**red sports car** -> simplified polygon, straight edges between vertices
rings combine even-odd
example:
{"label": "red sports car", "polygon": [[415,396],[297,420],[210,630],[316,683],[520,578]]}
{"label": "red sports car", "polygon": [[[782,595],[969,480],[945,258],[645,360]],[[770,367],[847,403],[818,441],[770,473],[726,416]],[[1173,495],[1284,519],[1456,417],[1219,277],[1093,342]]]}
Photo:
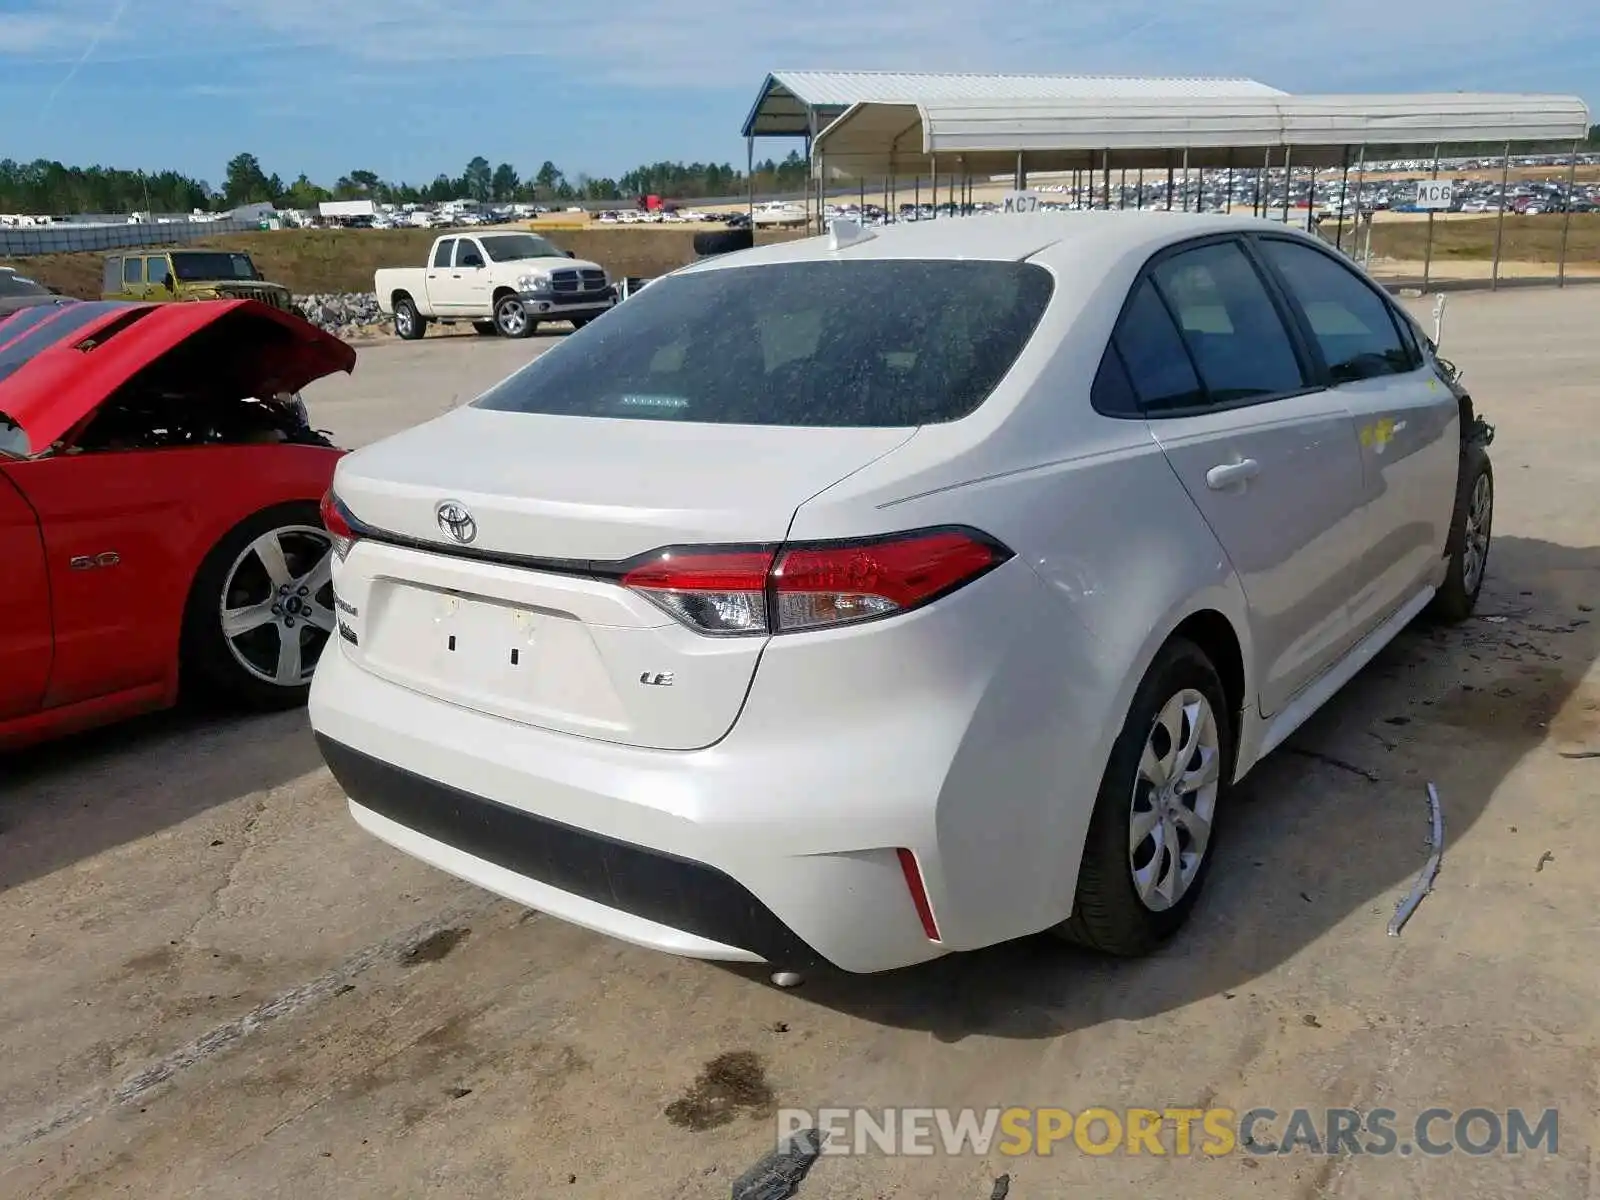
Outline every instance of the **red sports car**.
{"label": "red sports car", "polygon": [[318,656],[337,626],[329,569],[330,544],[318,513],[340,451],[308,425],[297,393],[313,380],[355,367],[355,349],[297,317],[249,300],[173,304],[83,303],[25,308],[0,320],[0,718],[0,747],[11,747],[173,704],[181,688],[249,707],[288,707],[304,701]]}

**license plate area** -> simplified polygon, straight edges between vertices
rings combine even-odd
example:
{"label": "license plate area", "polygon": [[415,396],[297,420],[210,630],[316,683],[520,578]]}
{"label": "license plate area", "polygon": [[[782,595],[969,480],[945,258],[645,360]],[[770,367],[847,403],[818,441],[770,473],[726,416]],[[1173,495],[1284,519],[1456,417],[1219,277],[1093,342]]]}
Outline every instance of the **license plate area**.
{"label": "license plate area", "polygon": [[537,669],[540,618],[526,608],[445,593],[431,595],[433,613],[431,621],[406,623],[415,629],[417,638],[426,640],[425,670],[442,682],[455,683],[509,696],[529,691],[528,677]]}
{"label": "license plate area", "polygon": [[363,639],[366,665],[379,675],[458,704],[523,722],[605,730],[625,728],[627,715],[590,629],[572,614],[454,591],[384,581],[376,585],[368,606],[368,630]]}

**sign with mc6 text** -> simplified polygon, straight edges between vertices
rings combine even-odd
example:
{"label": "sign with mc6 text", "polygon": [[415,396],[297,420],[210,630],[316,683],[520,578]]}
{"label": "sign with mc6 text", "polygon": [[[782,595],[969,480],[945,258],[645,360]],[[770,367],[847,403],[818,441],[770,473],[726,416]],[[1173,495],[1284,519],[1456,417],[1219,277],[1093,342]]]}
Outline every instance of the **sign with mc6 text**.
{"label": "sign with mc6 text", "polygon": [[1418,208],[1429,211],[1450,211],[1453,206],[1453,185],[1451,180],[1423,180],[1418,183],[1416,203]]}

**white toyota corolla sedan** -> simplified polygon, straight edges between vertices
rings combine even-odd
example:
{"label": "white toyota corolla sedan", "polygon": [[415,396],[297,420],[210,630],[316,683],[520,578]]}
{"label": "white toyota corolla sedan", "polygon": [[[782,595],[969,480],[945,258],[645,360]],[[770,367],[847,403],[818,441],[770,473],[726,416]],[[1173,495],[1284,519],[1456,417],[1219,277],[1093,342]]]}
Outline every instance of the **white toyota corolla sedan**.
{"label": "white toyota corolla sedan", "polygon": [[334,540],[339,637],[316,671],[309,712],[323,753],[362,827],[409,854],[525,905],[640,945],[706,958],[875,972],[1050,929],[1111,954],[1143,954],[1182,925],[1201,891],[1233,785],[1427,607],[1449,619],[1469,614],[1483,582],[1493,503],[1487,427],[1422,330],[1379,288],[1326,244],[1270,221],[1157,213],[1087,213],[945,220],[789,242],[702,261],[659,281],[462,408],[341,459],[323,515]]}

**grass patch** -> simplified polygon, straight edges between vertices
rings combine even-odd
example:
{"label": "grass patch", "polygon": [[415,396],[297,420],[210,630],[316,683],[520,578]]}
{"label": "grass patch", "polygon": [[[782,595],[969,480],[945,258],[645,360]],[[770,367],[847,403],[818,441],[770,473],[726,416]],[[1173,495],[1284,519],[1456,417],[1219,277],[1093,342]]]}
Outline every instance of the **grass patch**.
{"label": "grass patch", "polygon": [[[1502,252],[1502,261],[1556,263],[1559,257],[1563,216],[1556,214],[1529,217],[1508,215],[1505,219]],[[1458,217],[1434,222],[1433,256],[1436,261],[1490,261],[1493,257],[1497,220],[1494,215],[1471,218]],[[1427,246],[1428,230],[1426,221],[1386,222],[1380,220],[1373,225],[1372,243],[1374,256],[1407,261],[1422,261]],[[1566,260],[1574,264],[1600,264],[1600,213],[1572,213]],[[1325,221],[1321,231],[1331,241],[1337,223]],[[1353,232],[1346,230],[1346,243]]]}

